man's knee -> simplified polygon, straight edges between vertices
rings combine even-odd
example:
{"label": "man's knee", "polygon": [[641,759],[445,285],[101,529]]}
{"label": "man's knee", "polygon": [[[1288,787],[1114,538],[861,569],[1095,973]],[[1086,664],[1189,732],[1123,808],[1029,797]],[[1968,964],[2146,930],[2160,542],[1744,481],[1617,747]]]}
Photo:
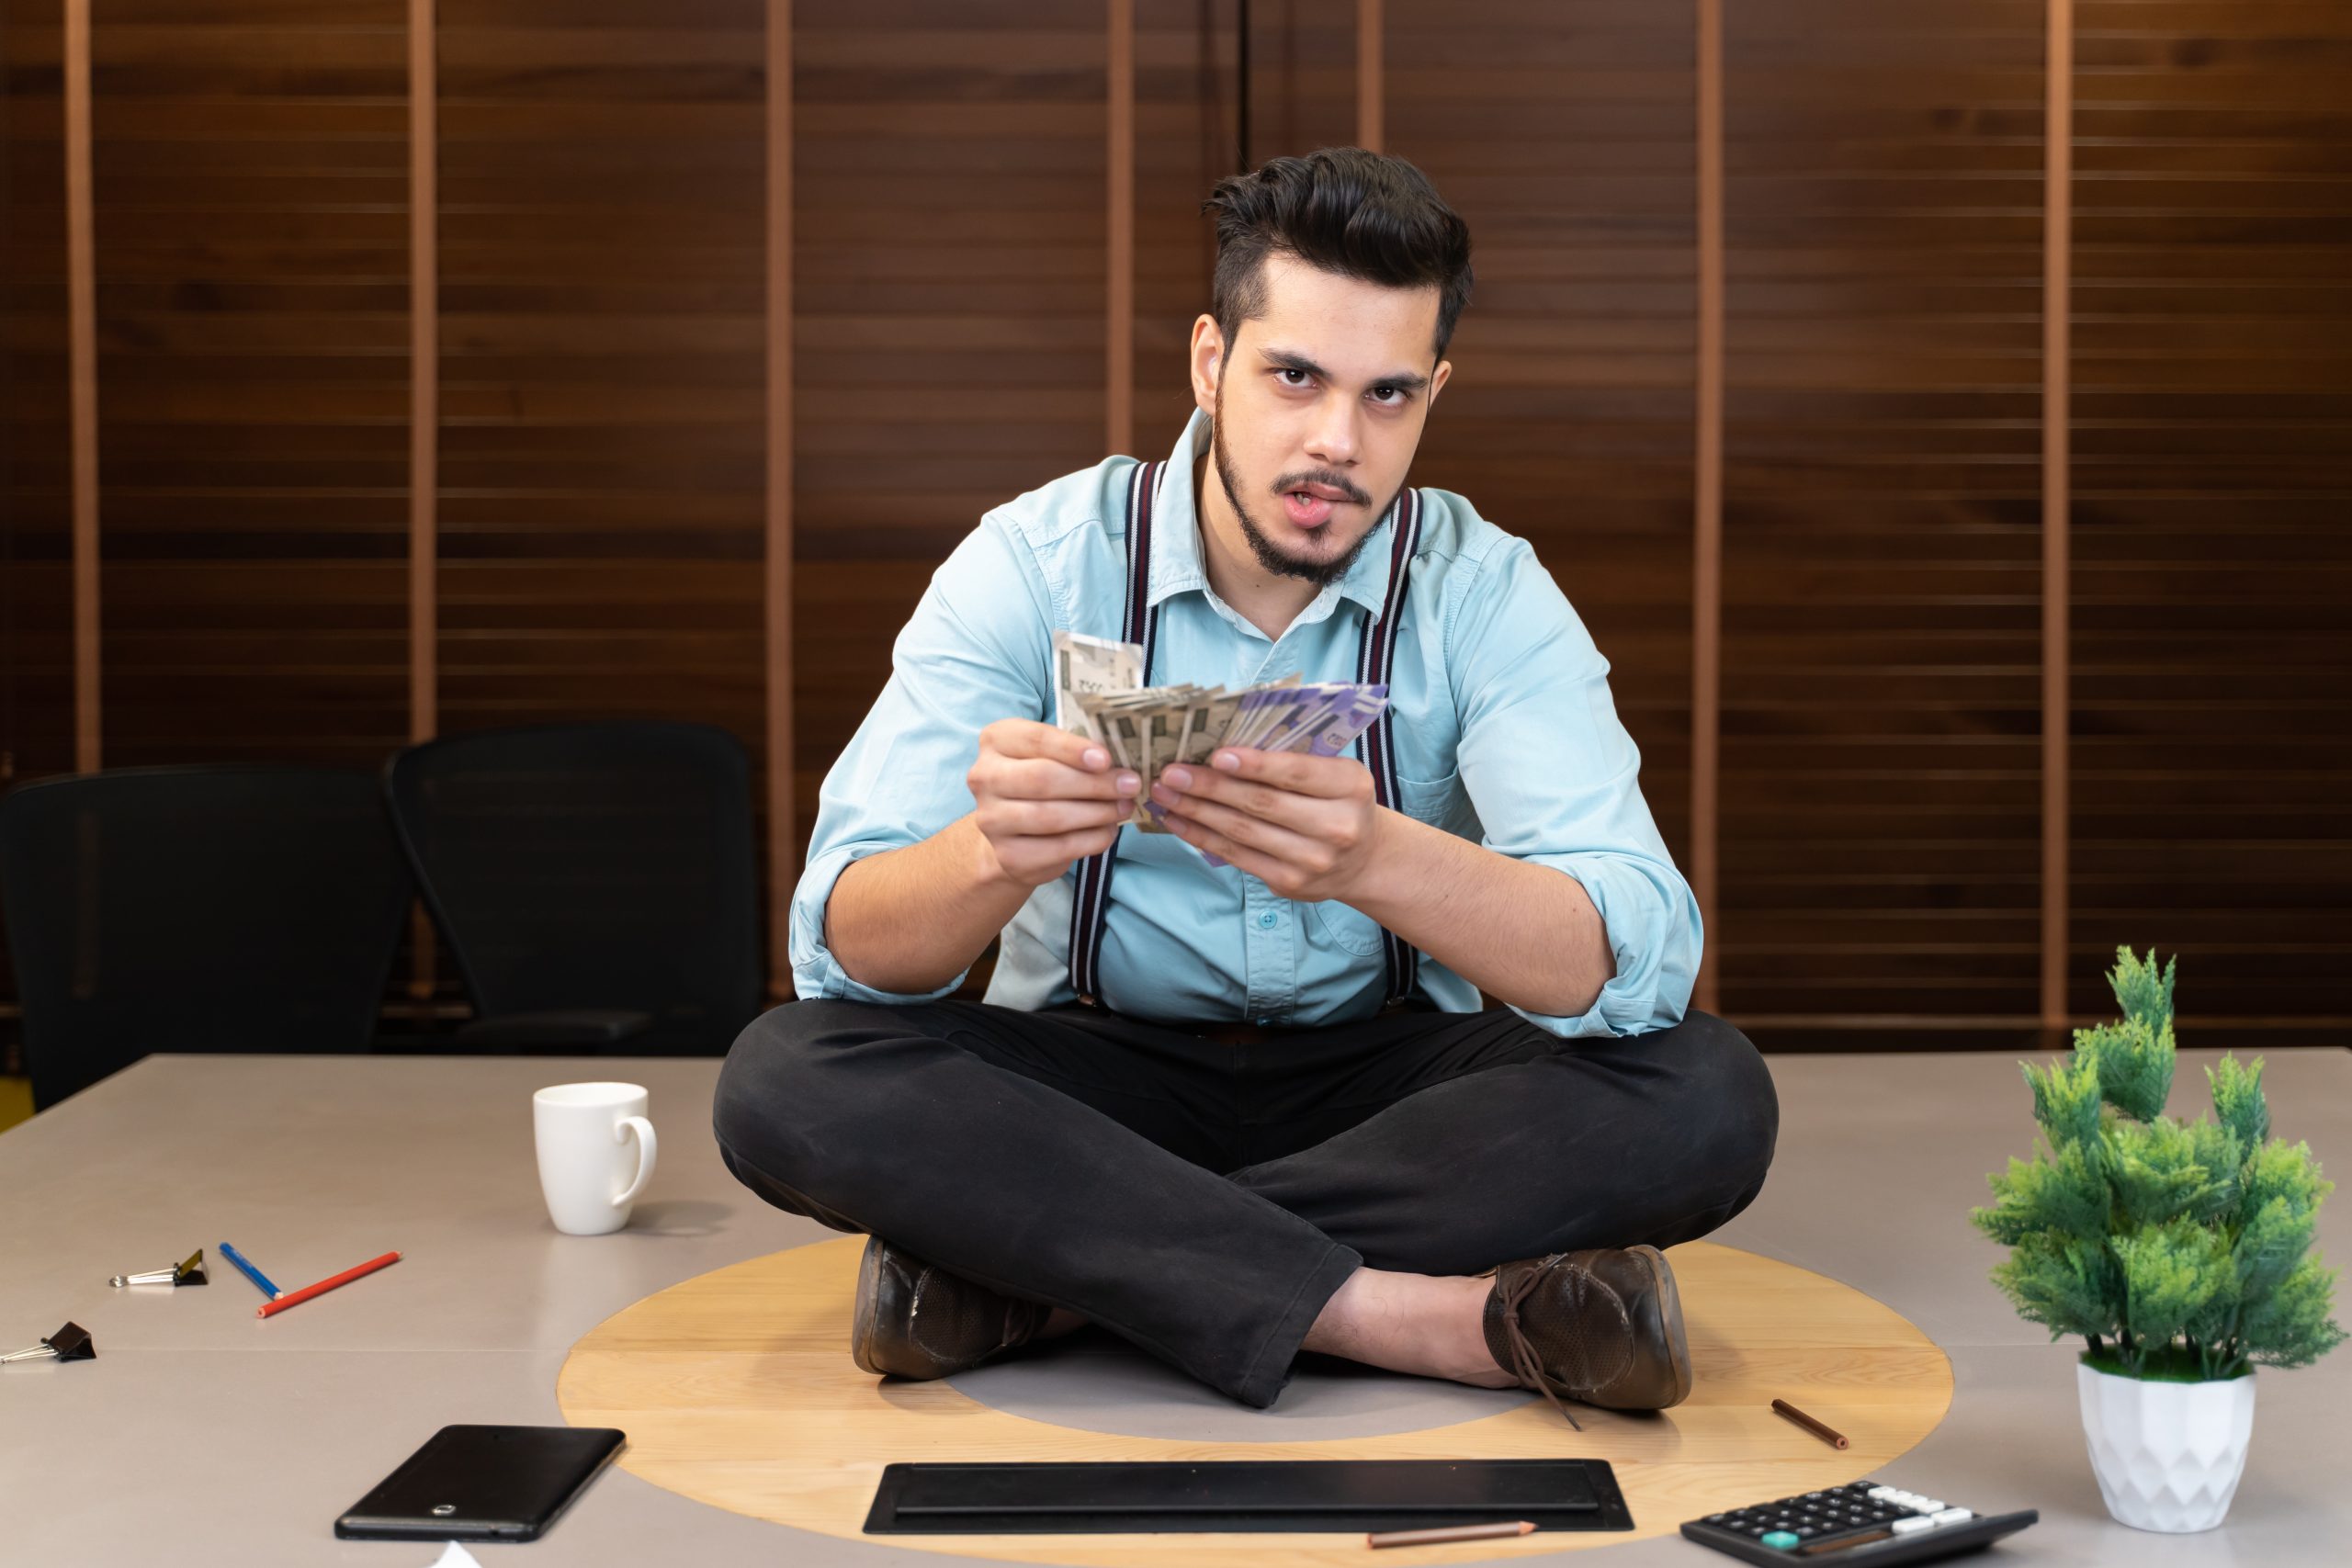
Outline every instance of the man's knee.
{"label": "man's knee", "polygon": [[757,1017],[739,1034],[722,1066],[713,1101],[713,1130],[724,1164],[740,1180],[771,1204],[848,1232],[864,1229],[802,1190],[827,1185],[817,1140],[809,1135],[810,1118],[824,1119],[809,1070],[847,1036],[876,1023],[866,1004],[822,1000],[786,1002]]}
{"label": "man's knee", "polygon": [[1751,1196],[1761,1186],[1772,1158],[1777,1139],[1778,1100],[1770,1074],[1759,1051],[1739,1030],[1717,1016],[1693,1010],[1673,1029],[1653,1037],[1683,1082],[1682,1107],[1696,1146],[1705,1148],[1726,1187]]}
{"label": "man's knee", "polygon": [[753,1019],[739,1034],[724,1060],[718,1083],[715,1109],[722,1140],[727,1136],[726,1120],[773,1104],[830,1051],[877,1033],[888,1033],[892,1008],[851,1000],[806,999],[782,1003]]}
{"label": "man's knee", "polygon": [[723,1061],[714,1094],[713,1130],[722,1150],[754,1141],[772,1113],[777,1094],[784,1092],[804,1032],[803,1002],[786,1002],[754,1018],[739,1034]]}
{"label": "man's knee", "polygon": [[713,1131],[721,1146],[774,1164],[783,1147],[797,1141],[786,1135],[794,1125],[826,1114],[824,1103],[831,1092],[820,1079],[828,1055],[864,1036],[888,1032],[888,1009],[854,1001],[808,999],[784,1003],[757,1017],[741,1032],[723,1062],[714,1095]]}

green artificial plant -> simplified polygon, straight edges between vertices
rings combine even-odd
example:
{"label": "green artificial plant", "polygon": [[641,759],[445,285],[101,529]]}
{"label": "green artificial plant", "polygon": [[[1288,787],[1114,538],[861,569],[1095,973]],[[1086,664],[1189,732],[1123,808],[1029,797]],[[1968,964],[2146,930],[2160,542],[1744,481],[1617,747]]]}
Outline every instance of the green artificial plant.
{"label": "green artificial plant", "polygon": [[2214,1117],[2186,1123],[2163,1115],[2175,1068],[2174,962],[2157,972],[2153,948],[2144,963],[2122,947],[2109,979],[2124,1018],[2074,1032],[2073,1052],[2047,1066],[2022,1064],[2044,1143],[1988,1179],[1996,1201],[1971,1213],[1977,1227],[2014,1250],[1991,1276],[2026,1319],[2087,1338],[2086,1361],[2098,1370],[2140,1378],[2196,1381],[2240,1377],[2257,1363],[2288,1369],[2311,1363],[2346,1337],[2329,1316],[2335,1275],[2311,1249],[2319,1203],[2334,1184],[2324,1179],[2307,1145],[2271,1138],[2259,1058],[2248,1068],[2228,1055],[2208,1071]]}

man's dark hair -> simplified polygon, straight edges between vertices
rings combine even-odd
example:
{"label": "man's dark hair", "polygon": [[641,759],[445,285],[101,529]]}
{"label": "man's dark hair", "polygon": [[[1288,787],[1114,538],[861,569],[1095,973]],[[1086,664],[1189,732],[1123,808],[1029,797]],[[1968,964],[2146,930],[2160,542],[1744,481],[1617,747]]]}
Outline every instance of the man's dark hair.
{"label": "man's dark hair", "polygon": [[1441,291],[1434,351],[1442,358],[1473,286],[1467,224],[1442,199],[1422,172],[1404,159],[1353,147],[1323,149],[1301,157],[1275,157],[1252,172],[1219,180],[1202,209],[1216,216],[1217,249],[1211,310],[1229,347],[1242,322],[1264,313],[1266,295],[1262,263],[1271,254],[1290,254],[1317,268],[1386,287],[1408,288],[1434,286]]}

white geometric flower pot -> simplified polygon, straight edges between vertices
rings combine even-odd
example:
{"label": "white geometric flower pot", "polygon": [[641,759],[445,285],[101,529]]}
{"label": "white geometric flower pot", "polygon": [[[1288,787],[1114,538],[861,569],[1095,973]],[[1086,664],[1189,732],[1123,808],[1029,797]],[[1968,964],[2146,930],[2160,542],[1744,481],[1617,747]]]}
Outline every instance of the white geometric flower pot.
{"label": "white geometric flower pot", "polygon": [[2145,1381],[2108,1373],[2078,1361],[2078,1389],[2088,1450],[2099,1486],[2112,1517],[2126,1525],[2153,1531],[2192,1532],[2222,1524],[2240,1479],[2247,1454],[2255,1406],[2255,1375],[2200,1382]]}

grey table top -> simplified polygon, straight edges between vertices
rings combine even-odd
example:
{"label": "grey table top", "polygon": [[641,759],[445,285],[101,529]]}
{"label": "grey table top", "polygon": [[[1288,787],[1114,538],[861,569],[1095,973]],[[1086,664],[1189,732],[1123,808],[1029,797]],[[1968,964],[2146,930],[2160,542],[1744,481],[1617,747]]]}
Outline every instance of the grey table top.
{"label": "grey table top", "polygon": [[[761,1204],[726,1174],[707,1130],[713,1060],[155,1056],[0,1137],[0,1350],[31,1344],[70,1318],[94,1331],[98,1361],[0,1368],[0,1562],[14,1564],[431,1562],[439,1547],[335,1541],[331,1520],[433,1430],[450,1422],[560,1423],[555,1378],[571,1344],[600,1320],[643,1296],[714,1268],[834,1234]],[[2264,1371],[2248,1472],[2222,1529],[2188,1538],[2132,1532],[2107,1519],[2083,1447],[2069,1348],[2017,1319],[1985,1278],[1999,1252],[1966,1224],[1987,1173],[2030,1145],[2030,1107],[2010,1055],[1774,1056],[1783,1122],[1775,1170],[1759,1201],[1715,1237],[1827,1273],[1891,1303],[1951,1352],[1957,1392],[1944,1424],[1883,1477],[1987,1512],[2038,1506],[2043,1522],[1996,1549],[2000,1559],[2052,1563],[2324,1563],[2352,1557],[2341,1446],[2352,1433],[2352,1350],[2295,1373]],[[485,1560],[589,1565],[835,1563],[936,1568],[940,1554],[823,1537],[708,1508],[614,1470],[540,1543],[473,1549]],[[553,1231],[536,1187],[528,1095],[544,1083],[616,1077],[648,1085],[662,1144],[661,1169],[627,1232],[587,1239]],[[2310,1142],[2340,1179],[2352,1169],[2352,1055],[2337,1049],[2269,1052],[2268,1086],[2277,1132]],[[290,1288],[394,1247],[410,1256],[374,1277],[262,1323],[257,1295],[217,1254],[226,1239]],[[165,1265],[204,1246],[215,1281],[201,1292],[111,1291],[108,1275]],[[1731,1561],[1671,1537],[1610,1547],[1599,1562],[1694,1567]],[[2322,1249],[2338,1262],[2352,1253],[2352,1201],[2323,1212]],[[2174,1110],[2202,1108],[2204,1052],[2184,1052]]]}

